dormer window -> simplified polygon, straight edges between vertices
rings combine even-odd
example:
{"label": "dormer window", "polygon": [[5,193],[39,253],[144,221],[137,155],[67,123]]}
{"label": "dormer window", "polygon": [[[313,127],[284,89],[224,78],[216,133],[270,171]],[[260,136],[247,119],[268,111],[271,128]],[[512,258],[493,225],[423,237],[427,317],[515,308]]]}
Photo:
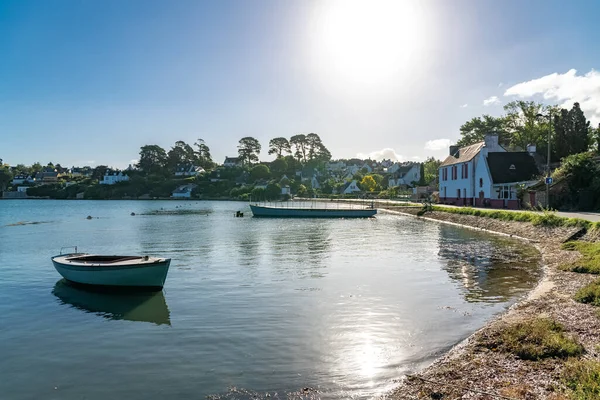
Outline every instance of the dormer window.
{"label": "dormer window", "polygon": [[511,164],[509,168],[509,170],[516,170],[516,168],[514,164]]}

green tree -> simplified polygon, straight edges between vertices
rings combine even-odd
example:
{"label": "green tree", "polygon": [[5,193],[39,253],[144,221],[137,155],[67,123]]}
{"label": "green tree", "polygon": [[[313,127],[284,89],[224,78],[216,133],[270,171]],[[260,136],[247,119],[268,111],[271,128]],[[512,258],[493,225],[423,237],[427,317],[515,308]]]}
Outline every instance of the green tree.
{"label": "green tree", "polygon": [[286,153],[291,154],[291,146],[289,142],[286,138],[282,137],[276,137],[278,138],[271,139],[269,143],[269,148],[268,155],[276,154],[277,158],[281,158],[285,152]]}
{"label": "green tree", "polygon": [[97,180],[102,180],[104,175],[105,175],[108,168],[106,165],[100,165],[96,167],[93,170],[91,178]]}
{"label": "green tree", "polygon": [[167,166],[171,172],[175,172],[178,165],[183,164],[194,164],[196,160],[196,154],[193,148],[188,144],[183,141],[177,141],[174,147],[171,148],[167,154]]}
{"label": "green tree", "polygon": [[424,176],[425,184],[428,184],[436,179],[441,162],[440,160],[437,160],[433,157],[428,157],[423,164],[422,177]]}
{"label": "green tree", "polygon": [[288,169],[288,164],[285,157],[280,157],[270,163],[270,168],[272,172],[278,176],[285,174]]}
{"label": "green tree", "polygon": [[297,190],[297,195],[300,197],[305,197],[307,194],[307,189],[305,185],[301,184],[300,184]]}
{"label": "green tree", "polygon": [[326,148],[318,134],[314,133],[309,133],[305,138],[305,146],[307,153],[308,160],[329,161],[331,158],[331,154],[327,148]]}
{"label": "green tree", "polygon": [[0,191],[4,191],[12,180],[13,176],[9,168],[0,163]]}
{"label": "green tree", "polygon": [[597,154],[600,154],[600,123],[597,128],[592,130],[591,134],[593,142],[596,146],[596,150],[595,148]]}
{"label": "green tree", "polygon": [[559,113],[553,118],[554,150],[555,159],[559,160],[570,155],[585,152],[589,149],[590,143],[590,125],[585,116],[578,103],[575,102],[571,110],[561,109]]}
{"label": "green tree", "polygon": [[30,167],[32,175],[42,171],[43,167],[42,166],[39,162],[36,162]]}
{"label": "green tree", "polygon": [[254,161],[258,161],[258,156],[261,150],[261,146],[258,140],[252,137],[245,137],[240,140],[238,146],[238,154],[240,159],[248,165],[250,165]]}
{"label": "green tree", "polygon": [[260,164],[251,168],[250,172],[250,176],[253,182],[254,181],[262,179],[268,179],[271,175],[270,169],[266,165],[262,164]]}
{"label": "green tree", "polygon": [[199,138],[195,143],[196,149],[195,154],[196,160],[196,164],[197,164],[205,169],[211,169],[214,163],[213,162],[209,147],[208,147],[203,139]]}
{"label": "green tree", "polygon": [[302,134],[291,136],[290,140],[290,144],[295,147],[294,155],[296,159],[300,162],[306,162],[307,158],[307,140],[306,135]]}
{"label": "green tree", "polygon": [[161,147],[157,145],[146,145],[141,147],[140,152],[140,158],[137,167],[139,168],[146,174],[161,172],[166,167],[167,163],[167,154],[165,150]]}
{"label": "green tree", "polygon": [[265,195],[268,201],[269,200],[273,200],[278,199],[281,195],[281,188],[279,184],[268,184],[265,190]]}
{"label": "green tree", "polygon": [[505,127],[508,133],[510,139],[508,144],[515,148],[526,150],[528,145],[534,144],[543,147],[544,140],[547,134],[547,127],[546,122],[538,117],[541,114],[546,114],[551,111],[551,108],[539,103],[532,101],[524,101],[520,100],[510,102],[503,107],[506,113],[505,119]]}
{"label": "green tree", "polygon": [[420,166],[420,176],[419,185],[421,186],[425,186],[429,183],[425,178],[425,172],[424,163],[421,163]]}
{"label": "green tree", "polygon": [[360,182],[360,188],[365,191],[373,192],[376,188],[377,184],[374,178],[370,175],[366,175]]}
{"label": "green tree", "polygon": [[498,134],[500,145],[506,145],[510,144],[510,138],[506,128],[506,122],[504,117],[495,117],[488,115],[484,115],[481,117],[475,117],[463,124],[460,128],[461,139],[457,143],[458,146],[462,147],[477,143],[484,140],[485,135],[492,133]]}

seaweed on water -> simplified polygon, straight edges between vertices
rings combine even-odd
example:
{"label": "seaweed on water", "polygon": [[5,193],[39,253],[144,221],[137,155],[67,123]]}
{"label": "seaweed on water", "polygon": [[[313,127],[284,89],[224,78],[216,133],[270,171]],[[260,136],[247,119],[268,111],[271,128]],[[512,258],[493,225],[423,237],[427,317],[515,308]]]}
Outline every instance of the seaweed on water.
{"label": "seaweed on water", "polygon": [[208,210],[186,209],[176,209],[174,210],[154,210],[145,212],[140,214],[141,215],[151,216],[166,215],[208,215],[212,212]]}
{"label": "seaweed on water", "polygon": [[20,221],[15,223],[6,225],[8,227],[17,226],[34,225],[47,223],[51,223],[54,221]]}

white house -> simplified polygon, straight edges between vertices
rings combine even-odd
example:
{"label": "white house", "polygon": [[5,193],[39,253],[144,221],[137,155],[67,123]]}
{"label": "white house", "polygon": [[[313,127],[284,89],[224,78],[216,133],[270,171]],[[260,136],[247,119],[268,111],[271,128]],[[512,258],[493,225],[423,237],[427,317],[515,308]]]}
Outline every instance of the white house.
{"label": "white house", "polygon": [[225,160],[223,164],[224,167],[238,167],[242,165],[242,163],[239,157],[225,157]]}
{"label": "white house", "polygon": [[121,182],[129,181],[129,176],[126,175],[121,171],[118,172],[116,171],[107,170],[103,178],[99,183],[102,184],[112,185],[116,183]]}
{"label": "white house", "polygon": [[178,188],[173,191],[171,197],[174,198],[191,198],[191,196],[193,189],[198,186],[197,185],[191,184],[186,184],[188,185],[183,185],[178,187]]}
{"label": "white house", "polygon": [[402,185],[411,185],[412,187],[413,182],[419,182],[421,179],[421,164],[417,163],[407,163],[403,164],[394,164],[388,171],[391,169],[394,171],[388,182],[388,187],[396,187]]}
{"label": "white house", "polygon": [[520,207],[517,192],[519,187],[526,187],[536,183],[539,172],[532,154],[525,152],[508,152],[499,144],[497,135],[487,135],[483,141],[466,147],[450,146],[450,154],[441,164],[439,170],[439,192],[440,202],[447,204],[485,206],[516,209]]}
{"label": "white house", "polygon": [[26,181],[33,181],[33,179],[31,176],[23,175],[15,175],[11,182],[11,185],[17,185],[22,184]]}
{"label": "white house", "polygon": [[357,165],[350,165],[346,170],[346,176],[350,176],[350,177],[354,176],[357,172],[361,170],[361,167]]}
{"label": "white house", "polygon": [[195,176],[204,172],[206,171],[201,167],[192,165],[193,164],[181,164],[176,167],[175,177],[176,176]]}
{"label": "white house", "polygon": [[268,183],[266,180],[262,179],[259,180],[255,182],[254,188],[261,189],[266,189],[268,185]]}
{"label": "white house", "polygon": [[361,191],[355,179],[342,187],[341,192],[343,194],[350,194],[354,193],[359,192]]}
{"label": "white house", "polygon": [[372,167],[370,162],[366,161],[360,168],[360,170],[366,170],[368,174],[373,172],[373,167]]}
{"label": "white house", "polygon": [[289,185],[285,185],[281,187],[281,194],[284,195],[291,195],[291,189]]}

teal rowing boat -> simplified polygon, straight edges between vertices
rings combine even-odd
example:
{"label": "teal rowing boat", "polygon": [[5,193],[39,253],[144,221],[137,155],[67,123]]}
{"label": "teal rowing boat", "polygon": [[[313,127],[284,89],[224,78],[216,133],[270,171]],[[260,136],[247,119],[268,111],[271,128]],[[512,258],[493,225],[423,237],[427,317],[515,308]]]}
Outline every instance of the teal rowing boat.
{"label": "teal rowing boat", "polygon": [[377,213],[377,209],[371,208],[302,208],[300,207],[296,208],[250,205],[250,207],[254,217],[287,218],[367,218],[375,216]]}

